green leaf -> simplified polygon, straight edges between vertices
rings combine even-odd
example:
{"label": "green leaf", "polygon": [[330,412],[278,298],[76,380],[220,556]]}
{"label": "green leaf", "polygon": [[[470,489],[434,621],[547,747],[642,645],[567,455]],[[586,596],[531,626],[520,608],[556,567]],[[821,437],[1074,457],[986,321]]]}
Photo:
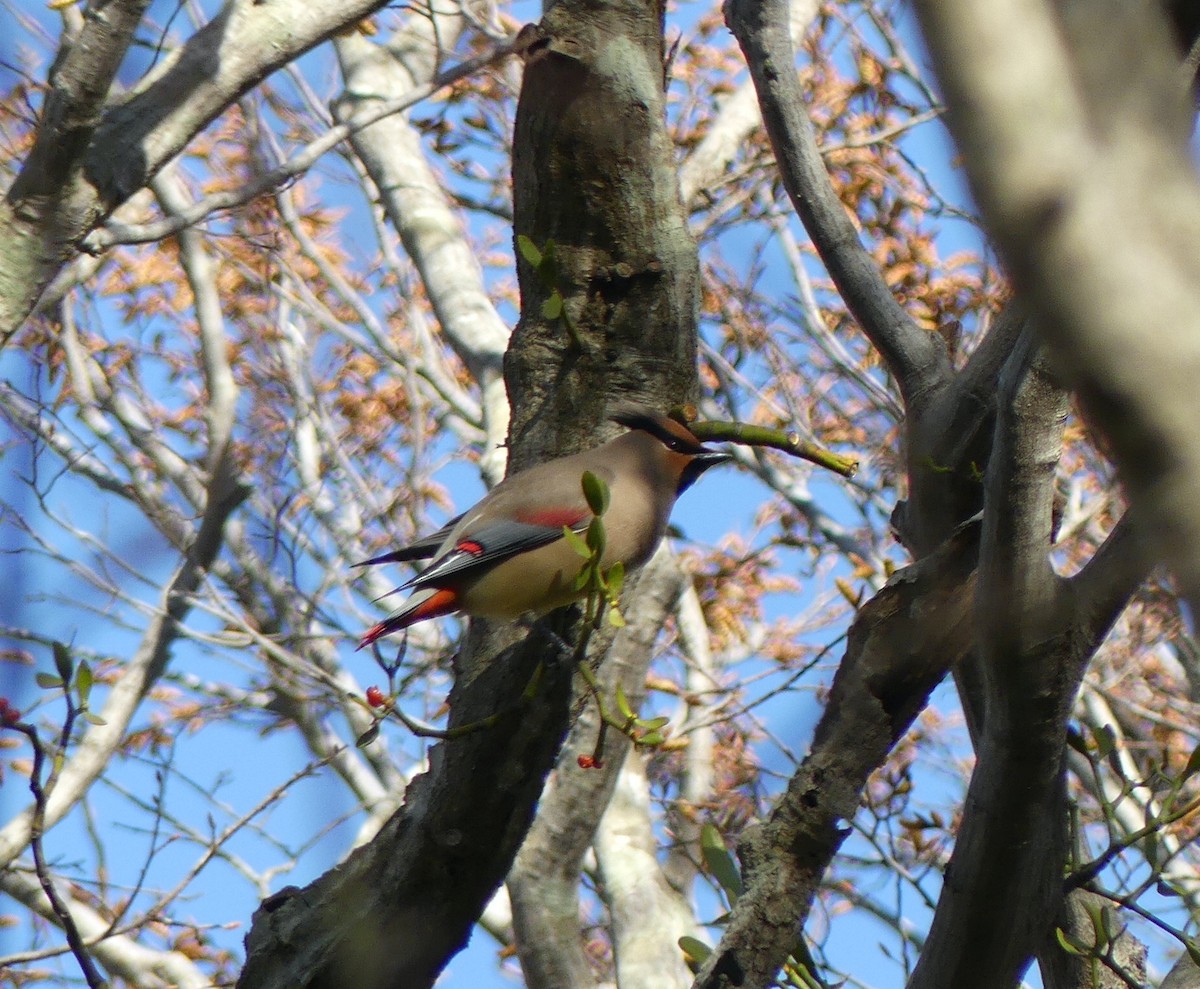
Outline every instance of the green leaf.
{"label": "green leaf", "polygon": [[1161,849],[1159,842],[1155,834],[1148,834],[1143,848],[1143,853],[1147,864],[1153,871],[1158,871],[1159,867],[1159,854]]}
{"label": "green leaf", "polygon": [[35,681],[40,688],[47,689],[54,689],[64,687],[64,682],[61,677],[48,673],[40,672],[35,675]]}
{"label": "green leaf", "polygon": [[[1109,942],[1104,914],[1104,908],[1091,901],[1084,901],[1084,908],[1091,922],[1093,933],[1093,943],[1087,948],[1093,952],[1103,952],[1108,946]],[[1082,941],[1073,938],[1073,943],[1083,946]]]}
{"label": "green leaf", "polygon": [[372,725],[357,739],[356,744],[360,748],[368,745],[375,740],[379,733],[380,729],[379,722]]}
{"label": "green leaf", "polygon": [[703,963],[712,952],[712,948],[703,942],[693,937],[684,936],[679,938],[677,944],[689,961],[698,965]]}
{"label": "green leaf", "polygon": [[1066,739],[1068,745],[1079,754],[1090,759],[1090,754],[1085,740],[1078,730],[1069,726]]}
{"label": "green leaf", "polygon": [[540,660],[522,694],[522,700],[529,701],[535,698],[539,692],[542,681],[544,677],[545,665]]}
{"label": "green leaf", "polygon": [[68,683],[72,680],[73,666],[73,661],[68,647],[63,643],[56,641],[52,643],[52,649],[55,665],[62,684]]}
{"label": "green leaf", "polygon": [[586,544],[597,559],[602,556],[607,542],[607,536],[603,521],[599,516],[595,516],[589,525],[586,534]]}
{"label": "green leaf", "polygon": [[621,561],[617,561],[607,570],[606,579],[609,598],[615,602],[620,596],[623,586],[625,575],[625,569],[624,565]]}
{"label": "green leaf", "polygon": [[1115,910],[1107,905],[1102,908],[1101,916],[1102,928],[1105,939],[1105,948],[1114,944],[1123,931],[1123,927]]}
{"label": "green leaf", "polygon": [[1076,945],[1066,932],[1060,927],[1056,927],[1055,930],[1056,939],[1063,950],[1072,955],[1079,956],[1083,956],[1086,952]]}
{"label": "green leaf", "polygon": [[789,956],[784,966],[784,971],[788,979],[789,984],[797,989],[822,989],[822,985],[814,976],[809,966]]}
{"label": "green leaf", "polygon": [[662,745],[666,740],[664,735],[660,732],[650,732],[637,738],[637,744],[644,746],[651,747]]}
{"label": "green leaf", "polygon": [[543,256],[542,252],[538,248],[528,236],[520,233],[517,237],[517,244],[518,250],[522,257],[529,263],[536,268],[541,264]]}
{"label": "green leaf", "polygon": [[632,721],[636,719],[636,715],[626,695],[622,685],[618,683],[616,687],[616,700],[617,706],[623,718],[627,721]]}
{"label": "green leaf", "polygon": [[98,726],[106,726],[108,721],[90,711],[85,711],[83,714],[84,719],[88,721],[90,724]]}
{"label": "green leaf", "polygon": [[74,686],[82,706],[86,706],[94,681],[93,675],[89,664],[83,659],[76,670]]}
{"label": "green leaf", "polygon": [[626,627],[627,623],[623,615],[617,607],[614,606],[609,609],[608,616],[608,621],[611,626],[615,628],[621,628]]}
{"label": "green leaf", "polygon": [[658,717],[651,719],[638,719],[636,723],[639,727],[649,731],[656,731],[666,726],[669,722],[669,717]]}
{"label": "green leaf", "polygon": [[601,516],[606,512],[610,502],[610,492],[607,483],[592,471],[584,471],[581,480],[582,489],[589,508],[595,516]]}
{"label": "green leaf", "polygon": [[707,869],[725,891],[732,905],[742,893],[742,885],[740,875],[732,857],[725,847],[722,837],[712,824],[704,824],[701,833],[701,849]]}
{"label": "green leaf", "polygon": [[1096,755],[1099,760],[1105,760],[1116,748],[1116,733],[1111,725],[1106,724],[1093,731],[1093,738],[1096,745]]}
{"label": "green leaf", "polygon": [[558,291],[554,291],[542,304],[541,311],[544,318],[548,320],[556,320],[562,315],[563,309],[563,298]]}
{"label": "green leaf", "polygon": [[594,573],[594,568],[589,561],[582,566],[580,570],[576,575],[572,585],[574,590],[578,592],[585,590],[591,584]]}
{"label": "green leaf", "polygon": [[592,552],[585,541],[581,536],[568,526],[563,526],[563,533],[564,538],[572,549],[585,560],[590,560],[592,556]]}

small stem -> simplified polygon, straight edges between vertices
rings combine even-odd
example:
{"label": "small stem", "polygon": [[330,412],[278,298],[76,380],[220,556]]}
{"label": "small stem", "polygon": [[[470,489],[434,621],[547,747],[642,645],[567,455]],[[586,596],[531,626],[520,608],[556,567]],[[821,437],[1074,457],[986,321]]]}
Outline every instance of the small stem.
{"label": "small stem", "polygon": [[1108,848],[1091,862],[1082,866],[1074,873],[1066,878],[1064,886],[1067,891],[1086,886],[1094,880],[1118,855],[1147,837],[1157,834],[1166,826],[1184,818],[1200,808],[1200,796],[1168,814],[1156,817],[1154,821],[1120,839],[1112,841]]}
{"label": "small stem", "polygon": [[809,461],[847,478],[854,477],[859,467],[858,459],[838,454],[805,440],[795,431],[778,429],[742,423],[705,421],[688,424],[690,429],[700,440],[739,443],[744,445],[773,448]]}
{"label": "small stem", "polygon": [[51,878],[44,854],[43,840],[48,794],[57,779],[63,752],[78,710],[72,701],[68,687],[65,694],[68,708],[60,738],[60,747],[52,761],[50,773],[44,787],[41,780],[46,754],[38,737],[36,727],[25,722],[10,726],[29,737],[34,752],[33,765],[29,785],[35,801],[34,813],[30,831],[30,841],[36,875],[56,917],[64,931],[70,949],[81,969],[90,989],[106,989],[108,983],[99,973],[71,913],[59,895]]}
{"label": "small stem", "polygon": [[393,715],[417,737],[445,740],[460,738],[495,726],[499,721],[523,707],[535,696],[542,677],[542,667],[540,663],[532,675],[518,702],[502,710],[470,723],[446,729],[437,729],[413,719],[393,703],[384,712],[383,716]]}

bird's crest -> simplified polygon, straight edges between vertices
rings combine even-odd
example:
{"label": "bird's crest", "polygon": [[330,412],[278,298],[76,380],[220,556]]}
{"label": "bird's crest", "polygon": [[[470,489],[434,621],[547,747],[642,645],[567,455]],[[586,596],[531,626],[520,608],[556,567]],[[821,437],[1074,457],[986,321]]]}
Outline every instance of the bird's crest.
{"label": "bird's crest", "polygon": [[711,452],[697,438],[693,433],[680,423],[650,408],[632,403],[623,403],[610,412],[609,419],[629,428],[644,431],[656,437],[670,450],[681,453],[695,455]]}

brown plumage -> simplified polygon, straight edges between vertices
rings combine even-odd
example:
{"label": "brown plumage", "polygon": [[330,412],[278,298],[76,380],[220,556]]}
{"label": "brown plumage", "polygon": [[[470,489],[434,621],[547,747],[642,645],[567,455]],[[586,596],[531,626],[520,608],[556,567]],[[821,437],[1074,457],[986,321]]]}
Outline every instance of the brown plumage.
{"label": "brown plumage", "polygon": [[629,568],[644,564],[662,539],[676,498],[707,468],[730,458],[703,445],[685,426],[642,406],[622,405],[610,417],[631,430],[599,447],[543,463],[504,479],[476,505],[438,532],[409,546],[366,561],[362,565],[433,558],[431,564],[397,590],[412,589],[413,593],[398,609],[363,635],[359,648],[420,621],[457,611],[497,619],[512,619],[526,612],[541,613],[571,602],[581,595],[573,586],[582,561],[563,537],[563,526],[583,530],[593,517],[582,492],[581,477],[588,470],[607,482],[612,499],[604,518],[607,541],[601,564],[606,568],[619,561]]}

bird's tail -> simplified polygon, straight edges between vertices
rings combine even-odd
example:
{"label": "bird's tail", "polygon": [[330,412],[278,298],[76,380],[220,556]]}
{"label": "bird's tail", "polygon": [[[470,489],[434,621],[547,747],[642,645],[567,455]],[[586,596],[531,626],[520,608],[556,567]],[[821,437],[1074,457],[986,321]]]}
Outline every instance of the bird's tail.
{"label": "bird's tail", "polygon": [[370,645],[383,636],[402,629],[425,619],[439,617],[457,609],[458,595],[454,590],[442,588],[425,588],[414,593],[397,609],[385,619],[374,626],[363,635],[357,648],[358,650]]}

